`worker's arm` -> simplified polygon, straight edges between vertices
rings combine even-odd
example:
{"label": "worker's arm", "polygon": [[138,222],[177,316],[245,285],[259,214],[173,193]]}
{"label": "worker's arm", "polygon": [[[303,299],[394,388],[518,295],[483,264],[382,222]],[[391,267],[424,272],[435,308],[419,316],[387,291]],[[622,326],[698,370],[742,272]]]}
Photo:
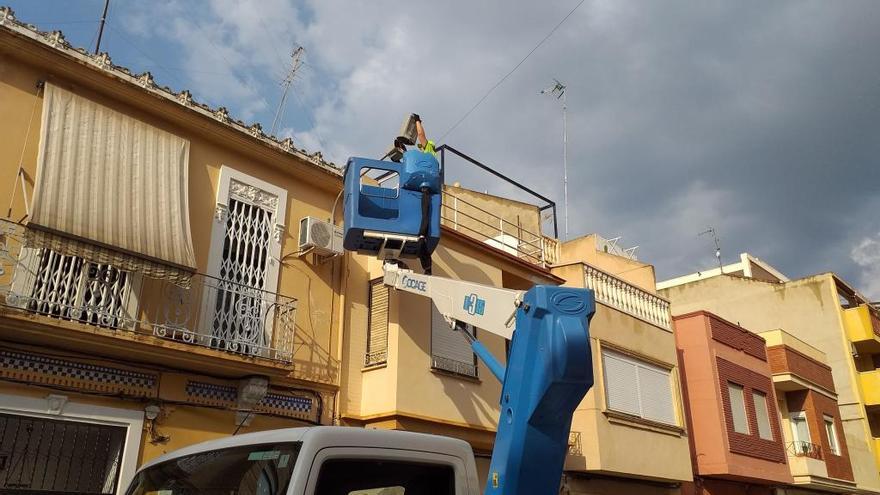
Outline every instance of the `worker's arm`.
{"label": "worker's arm", "polygon": [[413,114],[414,119],[417,133],[417,137],[418,143],[420,148],[424,148],[428,142],[425,131],[420,118],[418,114]]}

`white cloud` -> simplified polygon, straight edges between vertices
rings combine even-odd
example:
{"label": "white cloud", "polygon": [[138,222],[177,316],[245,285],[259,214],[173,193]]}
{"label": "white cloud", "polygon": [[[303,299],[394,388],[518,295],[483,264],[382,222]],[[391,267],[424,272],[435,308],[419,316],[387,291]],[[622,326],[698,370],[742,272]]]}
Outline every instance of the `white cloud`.
{"label": "white cloud", "polygon": [[856,245],[852,249],[850,253],[850,258],[860,269],[858,274],[860,286],[865,295],[873,300],[880,300],[880,233],[872,237],[868,237],[864,238]]}

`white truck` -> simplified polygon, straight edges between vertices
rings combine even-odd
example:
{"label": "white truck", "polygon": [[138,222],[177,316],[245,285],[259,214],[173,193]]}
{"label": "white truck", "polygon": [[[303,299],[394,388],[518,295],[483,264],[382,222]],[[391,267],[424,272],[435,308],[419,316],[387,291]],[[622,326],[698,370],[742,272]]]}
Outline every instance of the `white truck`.
{"label": "white truck", "polygon": [[478,495],[481,490],[471,448],[467,442],[442,436],[396,431],[374,430],[350,427],[317,426],[250,433],[197,444],[157,458],[140,468],[126,495],[446,495]]}

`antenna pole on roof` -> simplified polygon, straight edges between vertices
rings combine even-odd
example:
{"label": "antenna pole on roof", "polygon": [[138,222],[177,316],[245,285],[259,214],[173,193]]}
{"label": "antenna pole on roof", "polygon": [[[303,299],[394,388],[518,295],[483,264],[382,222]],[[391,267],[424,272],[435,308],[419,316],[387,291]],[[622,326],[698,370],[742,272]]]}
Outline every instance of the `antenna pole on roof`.
{"label": "antenna pole on roof", "polygon": [[564,197],[564,236],[563,240],[567,241],[569,237],[568,193],[567,162],[567,118],[566,85],[555,79],[554,84],[543,90],[539,93],[554,96],[562,102],[563,146],[563,175]]}
{"label": "antenna pole on roof", "polygon": [[302,46],[298,46],[292,53],[292,59],[290,68],[281,84],[284,88],[282,94],[276,113],[271,126],[270,135],[275,135],[276,128],[282,117],[288,93],[290,89],[297,72],[302,65],[302,56],[304,52],[304,48]]}
{"label": "antenna pole on roof", "polygon": [[702,236],[707,234],[711,234],[713,238],[716,250],[715,251],[715,256],[718,262],[720,272],[723,274],[723,268],[721,256],[720,239],[718,238],[716,230],[712,227],[710,227],[704,231],[699,233],[698,236]]}
{"label": "antenna pole on roof", "polygon": [[103,11],[100,21],[96,44],[94,53],[97,55],[99,52],[101,42],[108,10],[110,0],[105,0]]}

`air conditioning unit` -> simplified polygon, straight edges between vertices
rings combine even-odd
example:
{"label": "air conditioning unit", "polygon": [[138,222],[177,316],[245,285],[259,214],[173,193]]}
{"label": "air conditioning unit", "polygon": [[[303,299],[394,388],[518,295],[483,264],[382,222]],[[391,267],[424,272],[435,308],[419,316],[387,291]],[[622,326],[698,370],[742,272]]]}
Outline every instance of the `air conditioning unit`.
{"label": "air conditioning unit", "polygon": [[299,247],[300,251],[309,250],[320,255],[338,255],[343,253],[343,234],[341,228],[330,223],[314,217],[305,217],[300,220],[299,241]]}

